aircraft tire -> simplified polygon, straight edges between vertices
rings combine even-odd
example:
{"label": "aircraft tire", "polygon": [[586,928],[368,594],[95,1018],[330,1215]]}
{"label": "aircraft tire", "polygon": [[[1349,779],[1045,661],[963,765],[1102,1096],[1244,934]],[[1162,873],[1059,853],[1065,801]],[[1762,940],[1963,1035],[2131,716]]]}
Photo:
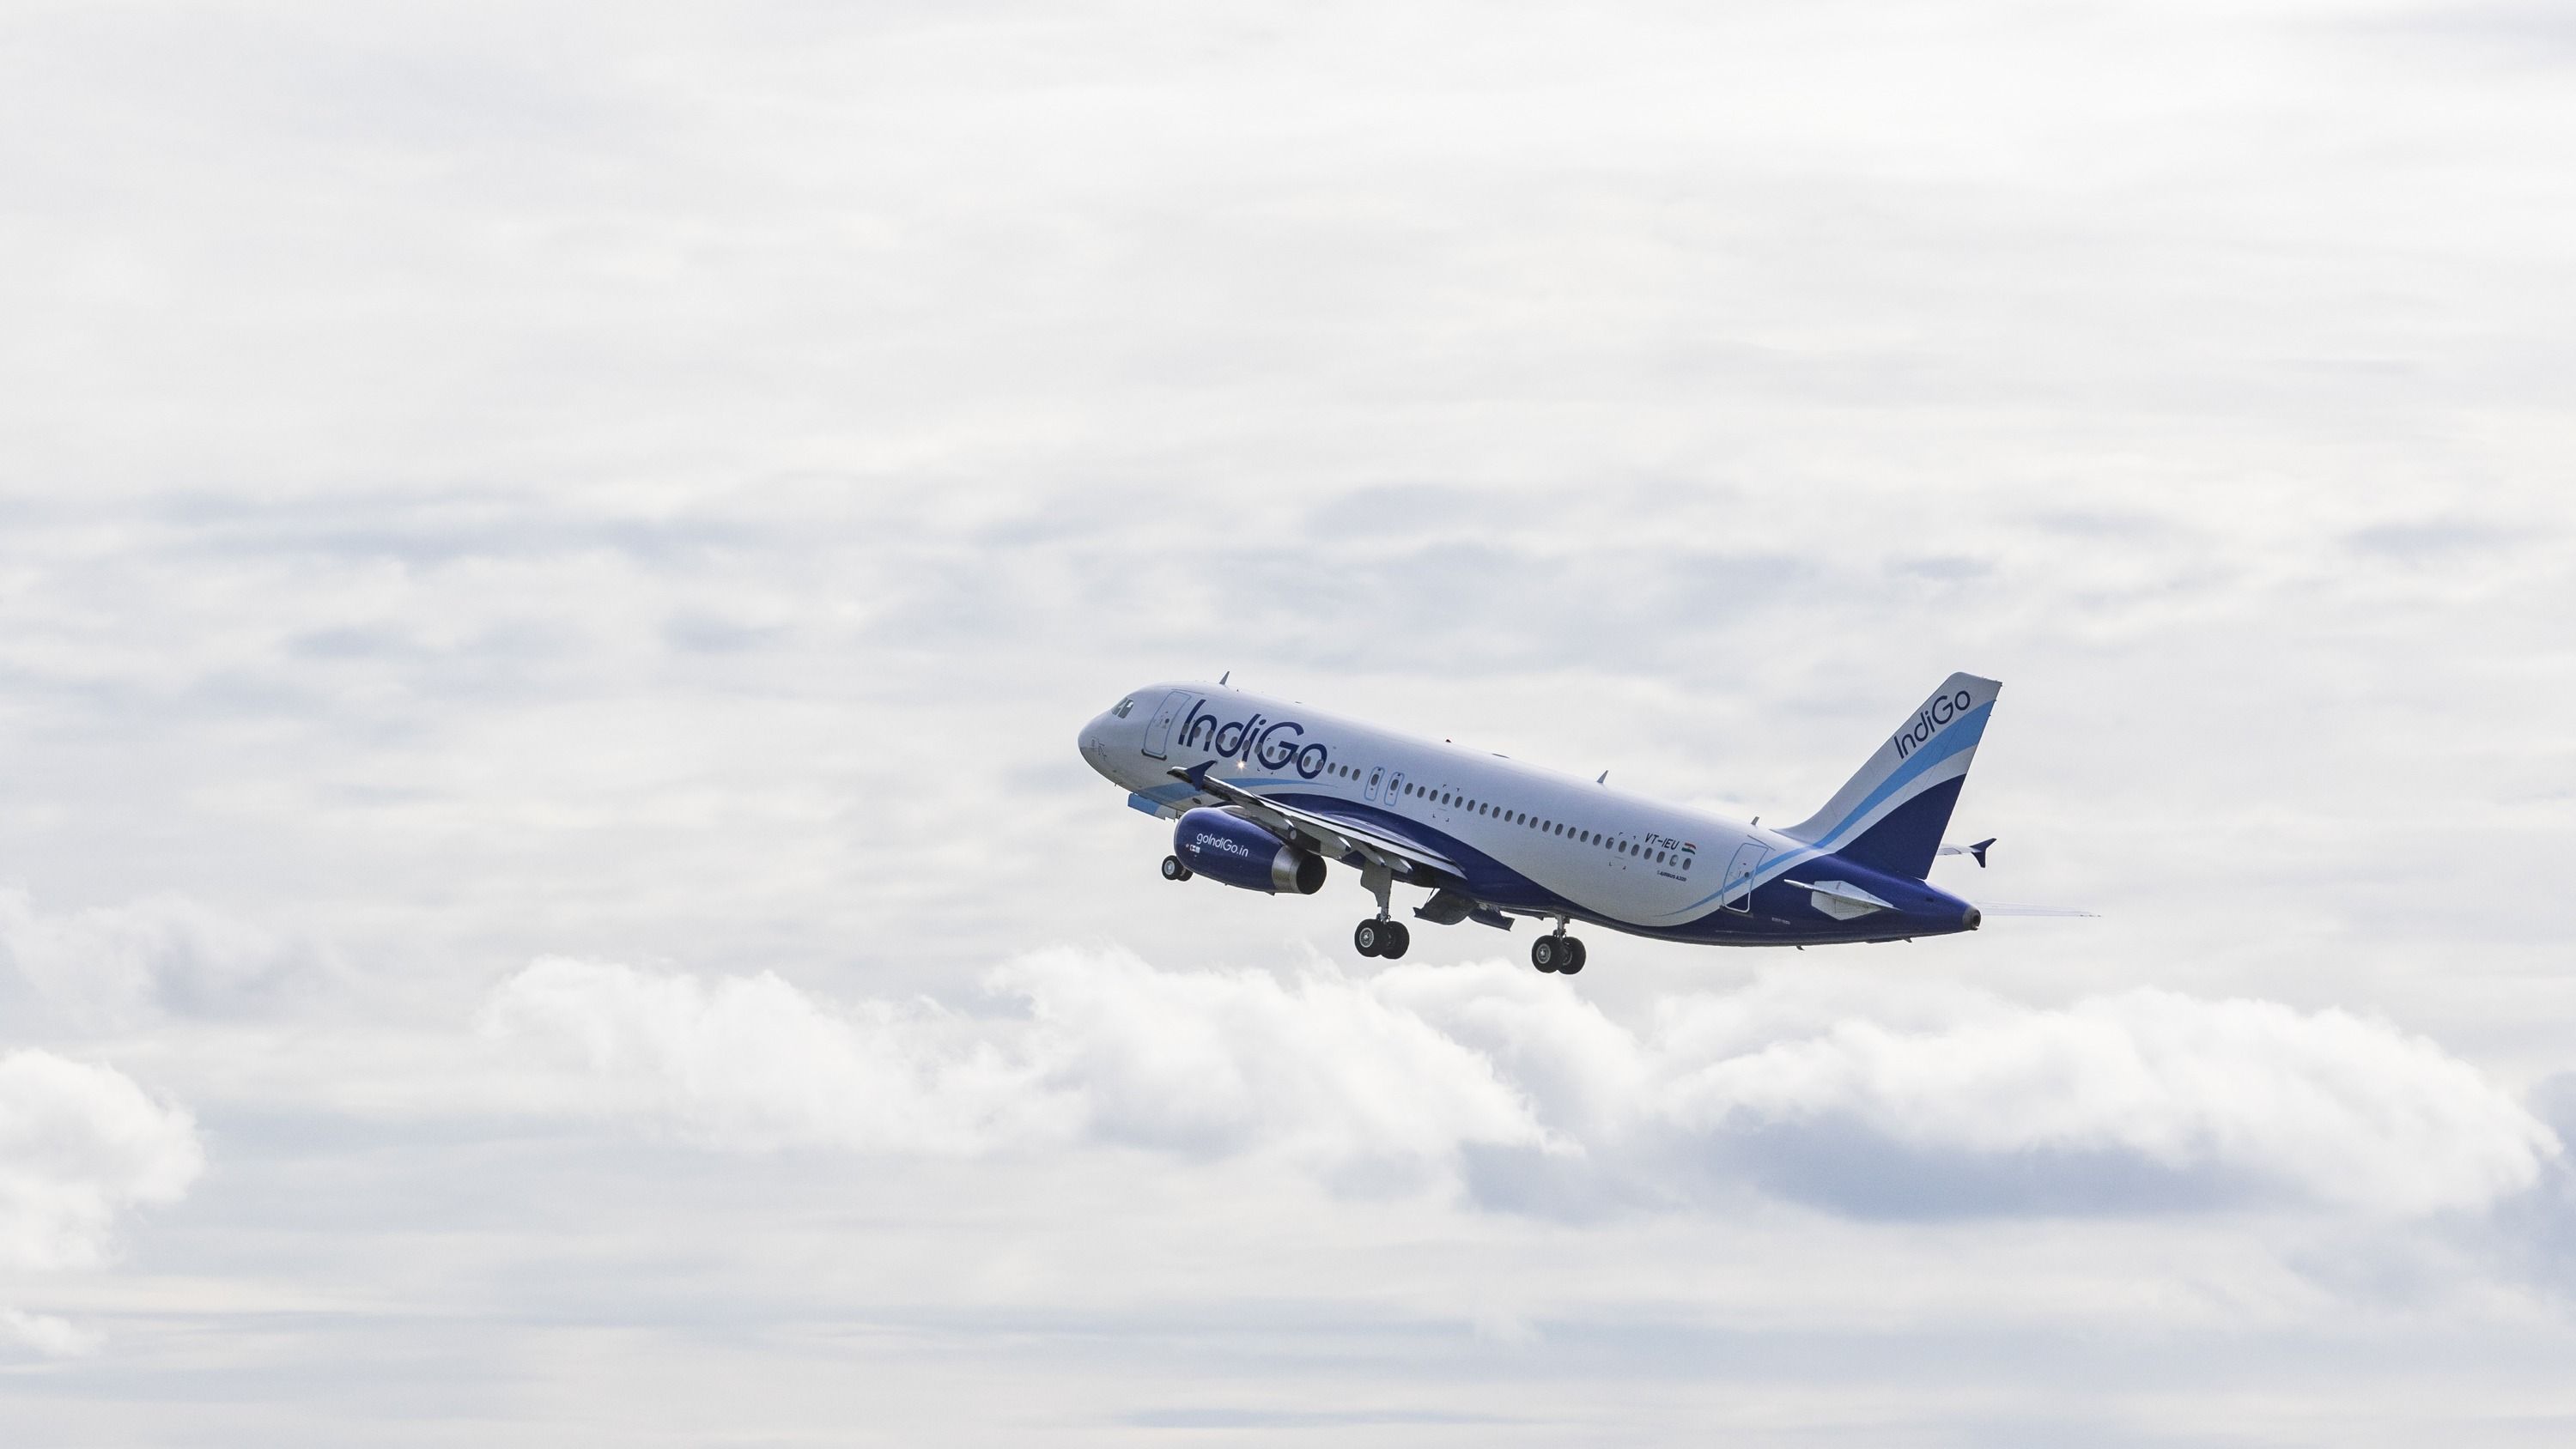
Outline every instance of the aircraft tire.
{"label": "aircraft tire", "polygon": [[1161,870],[1164,878],[1176,882],[1189,880],[1195,874],[1174,855],[1167,855],[1162,862]]}
{"label": "aircraft tire", "polygon": [[1556,973],[1563,958],[1559,937],[1543,936],[1533,942],[1530,954],[1533,966],[1542,973]]}
{"label": "aircraft tire", "polygon": [[1587,953],[1585,946],[1578,938],[1568,937],[1564,939],[1565,959],[1557,969],[1561,974],[1572,975],[1580,972],[1586,963]]}
{"label": "aircraft tire", "polygon": [[1362,957],[1378,957],[1384,945],[1383,933],[1388,923],[1382,923],[1373,918],[1362,921],[1354,931],[1354,947]]}
{"label": "aircraft tire", "polygon": [[1409,928],[1399,921],[1389,921],[1384,924],[1386,939],[1382,942],[1379,953],[1382,958],[1391,960],[1401,958],[1409,948]]}

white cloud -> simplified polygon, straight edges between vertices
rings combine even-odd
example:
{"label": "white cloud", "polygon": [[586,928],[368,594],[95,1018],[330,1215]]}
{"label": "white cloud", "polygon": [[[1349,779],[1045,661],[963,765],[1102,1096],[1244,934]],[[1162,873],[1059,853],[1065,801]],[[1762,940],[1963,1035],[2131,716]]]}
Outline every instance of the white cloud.
{"label": "white cloud", "polygon": [[57,1018],[80,1027],[126,1024],[158,1013],[198,1017],[233,1015],[281,1002],[298,984],[314,982],[328,967],[318,950],[183,898],[164,896],[61,914],[41,913],[25,890],[0,888],[0,966],[14,971]]}
{"label": "white cloud", "polygon": [[1898,1153],[1988,1161],[2018,1158],[2065,1164],[2073,1178],[2112,1165],[2115,1183],[2149,1173],[2208,1178],[2212,1192],[2253,1185],[2336,1206],[2405,1215],[2482,1206],[2531,1185],[2560,1147],[2553,1134],[2516,1102],[2428,1040],[2336,1010],[2303,1013],[2271,1001],[2201,1000],[2153,989],[2081,1001],[2061,1010],[1991,1009],[1932,1031],[1906,1031],[1868,1020],[1847,1020],[1704,1064],[1668,1063],[1679,1069],[1662,1090],[1663,1108],[1676,1123],[1711,1134],[1840,1124]]}
{"label": "white cloud", "polygon": [[12,1342],[41,1356],[55,1358],[83,1356],[96,1351],[103,1341],[103,1335],[57,1316],[33,1313],[13,1308],[0,1307],[0,1342]]}
{"label": "white cloud", "polygon": [[1327,1168],[1449,1159],[1469,1144],[1547,1146],[1531,1102],[1490,1060],[1360,980],[1321,968],[1284,982],[1259,970],[1166,972],[1124,953],[1056,949],[1019,958],[991,975],[990,986],[1026,999],[1035,1023],[1020,1048],[1057,1088],[1079,1096],[1090,1130],[1101,1138],[1197,1154],[1263,1150]]}
{"label": "white cloud", "polygon": [[204,1154],[189,1113],[156,1102],[128,1077],[110,1067],[76,1062],[43,1051],[21,1050],[0,1057],[0,1268],[53,1269],[94,1266],[107,1258],[118,1216],[134,1207],[173,1203],[183,1196],[204,1166]]}
{"label": "white cloud", "polygon": [[963,1024],[928,1003],[866,1002],[848,1010],[830,1008],[772,974],[712,979],[549,957],[514,975],[489,999],[480,1022],[485,1037],[566,1071],[554,1081],[571,1092],[553,1105],[659,1123],[690,1141],[745,1148],[821,1145],[876,1151],[966,1153],[1022,1138],[1056,1115],[1027,1068],[963,1033]]}
{"label": "white cloud", "polygon": [[974,1020],[921,1001],[830,1006],[771,974],[712,979],[551,957],[534,963],[498,988],[482,1016],[486,1036],[564,1070],[556,1105],[658,1124],[689,1140],[726,1147],[832,1146],[882,1152],[973,1153],[1090,1139],[1206,1156],[1268,1151],[1329,1170],[1453,1156],[1463,1143],[1537,1144],[1542,1135],[1524,1103],[1481,1056],[1351,980],[1317,973],[1287,987],[1263,972],[1162,973],[1125,954],[1053,950],[1019,959],[991,975],[989,985],[1027,1001],[1026,1019]]}
{"label": "white cloud", "polygon": [[1321,966],[1284,981],[1259,971],[1161,971],[1125,953],[1056,949],[1020,958],[990,975],[989,987],[1026,1003],[1026,1017],[970,1018],[923,1003],[832,1007],[774,976],[710,980],[612,965],[542,960],[501,986],[485,1014],[491,1034],[561,1070],[555,1102],[655,1125],[711,1145],[963,1153],[1085,1143],[1141,1145],[1198,1157],[1262,1152],[1330,1174],[1390,1165],[1448,1170],[1487,1201],[1531,1207],[1609,1201],[1672,1205],[1755,1186],[1860,1215],[2135,1209],[2279,1200],[2398,1217],[2482,1206],[2531,1186],[2560,1146],[2547,1126],[2432,1042],[2347,1013],[2139,990],[2041,1009],[1958,987],[1888,988],[1882,1010],[1865,1003],[1866,979],[1829,969],[1775,971],[1742,990],[1665,998],[1640,1030],[1534,973],[1499,965],[1399,967],[1362,979]]}

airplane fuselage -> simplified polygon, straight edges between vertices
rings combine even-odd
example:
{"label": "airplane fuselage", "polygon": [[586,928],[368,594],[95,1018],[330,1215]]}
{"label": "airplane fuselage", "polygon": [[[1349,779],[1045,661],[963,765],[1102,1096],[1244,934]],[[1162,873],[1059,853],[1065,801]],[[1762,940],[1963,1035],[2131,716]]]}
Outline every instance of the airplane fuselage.
{"label": "airplane fuselage", "polygon": [[[1080,731],[1080,752],[1098,773],[1130,792],[1129,805],[1169,819],[1209,807],[1260,810],[1260,801],[1412,846],[1439,864],[1405,880],[1474,907],[1472,918],[1499,926],[1513,914],[1564,918],[1648,937],[1719,944],[1780,945],[1892,940],[1975,929],[1975,907],[1927,882],[1835,854],[1831,833],[1808,839],[1568,776],[1485,751],[1411,737],[1300,704],[1236,689],[1182,682],[1140,688]],[[1356,848],[1333,858],[1363,871],[1382,855]],[[1173,773],[1200,767],[1208,789]]]}

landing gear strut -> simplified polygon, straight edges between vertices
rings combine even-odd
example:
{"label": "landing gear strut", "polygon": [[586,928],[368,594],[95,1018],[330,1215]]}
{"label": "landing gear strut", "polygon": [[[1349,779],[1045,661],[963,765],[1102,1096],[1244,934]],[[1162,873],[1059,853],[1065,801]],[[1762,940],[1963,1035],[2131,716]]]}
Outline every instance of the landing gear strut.
{"label": "landing gear strut", "polygon": [[1587,954],[1584,944],[1578,939],[1565,934],[1565,922],[1560,918],[1557,931],[1534,941],[1531,950],[1532,964],[1542,973],[1575,974],[1583,969]]}
{"label": "landing gear strut", "polygon": [[1392,874],[1384,865],[1372,863],[1362,869],[1361,882],[1377,899],[1378,909],[1376,916],[1364,920],[1354,929],[1354,945],[1360,956],[1391,959],[1402,957],[1409,947],[1409,929],[1403,923],[1390,919]]}

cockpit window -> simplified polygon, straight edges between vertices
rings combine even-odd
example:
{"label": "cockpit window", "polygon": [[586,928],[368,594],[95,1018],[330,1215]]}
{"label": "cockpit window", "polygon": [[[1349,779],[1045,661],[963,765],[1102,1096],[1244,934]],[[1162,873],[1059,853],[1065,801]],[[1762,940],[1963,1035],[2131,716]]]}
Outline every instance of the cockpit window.
{"label": "cockpit window", "polygon": [[1135,702],[1131,697],[1121,701],[1115,708],[1113,712],[1115,716],[1122,719],[1128,716]]}

